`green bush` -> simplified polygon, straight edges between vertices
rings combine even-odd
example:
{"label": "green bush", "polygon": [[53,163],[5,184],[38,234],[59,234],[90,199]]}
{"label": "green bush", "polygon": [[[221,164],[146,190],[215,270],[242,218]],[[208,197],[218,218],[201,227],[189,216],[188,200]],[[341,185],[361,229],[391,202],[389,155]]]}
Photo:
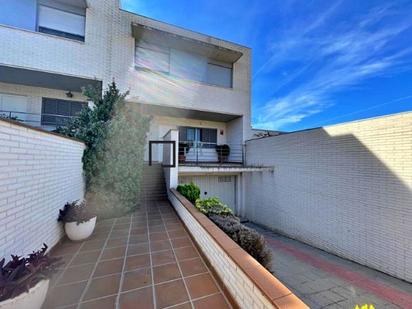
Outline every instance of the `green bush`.
{"label": "green bush", "polygon": [[185,197],[192,203],[195,204],[196,202],[200,197],[200,188],[192,182],[188,184],[182,184],[177,186],[177,191],[183,195]]}
{"label": "green bush", "polygon": [[210,197],[212,198],[202,199],[204,200],[199,199],[196,201],[195,206],[197,209],[208,216],[213,214],[224,215],[231,215],[232,211],[229,207],[222,203],[219,199],[215,197]]}
{"label": "green bush", "polygon": [[226,216],[219,215],[213,214],[208,217],[221,229],[233,240],[241,247],[253,257],[263,266],[271,272],[271,267],[272,255],[270,250],[267,246],[264,237],[256,231],[241,224],[238,218],[232,215]]}
{"label": "green bush", "polygon": [[86,180],[86,198],[90,204],[94,206],[100,217],[107,217],[120,216],[135,209],[139,202],[143,170],[144,146],[146,142],[146,135],[149,129],[149,118],[141,115],[134,104],[126,103],[124,99],[127,93],[121,94],[113,81],[101,97],[101,90],[94,88],[87,88],[84,92],[94,103],[94,108],[84,107],[79,115],[65,127],[57,130],[61,133],[83,140],[87,146],[83,156],[83,168]]}

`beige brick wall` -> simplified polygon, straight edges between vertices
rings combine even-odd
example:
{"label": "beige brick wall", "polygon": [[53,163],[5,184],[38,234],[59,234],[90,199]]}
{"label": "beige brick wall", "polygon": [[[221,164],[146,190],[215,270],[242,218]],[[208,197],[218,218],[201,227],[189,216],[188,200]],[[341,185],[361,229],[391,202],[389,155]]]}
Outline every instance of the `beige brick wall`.
{"label": "beige brick wall", "polygon": [[248,173],[245,177],[245,198],[246,216],[251,220],[323,249],[406,280],[412,281],[412,113],[408,112],[379,118],[347,123],[256,140],[247,142],[247,163],[253,165],[274,166],[274,173]]}
{"label": "beige brick wall", "polygon": [[225,252],[206,231],[181,203],[174,194],[169,192],[169,199],[182,220],[200,247],[203,253],[219,276],[223,283],[239,306],[246,309],[255,308],[274,308],[273,304],[264,296],[260,290],[243,272],[231,259]]}
{"label": "beige brick wall", "polygon": [[83,198],[84,188],[81,160],[85,144],[76,141],[31,129],[0,120],[0,257],[8,257],[12,254],[27,254],[41,247],[44,242],[50,247],[56,244],[63,234],[61,224],[57,223],[58,211],[66,202]]}

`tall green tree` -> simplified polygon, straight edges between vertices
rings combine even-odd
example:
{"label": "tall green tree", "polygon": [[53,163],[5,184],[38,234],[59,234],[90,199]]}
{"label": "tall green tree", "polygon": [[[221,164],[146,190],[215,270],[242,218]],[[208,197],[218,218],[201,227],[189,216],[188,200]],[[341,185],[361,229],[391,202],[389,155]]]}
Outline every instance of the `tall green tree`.
{"label": "tall green tree", "polygon": [[91,87],[85,88],[84,93],[94,104],[93,108],[87,107],[83,108],[79,115],[64,128],[60,128],[58,132],[85,141],[86,147],[83,156],[83,168],[86,181],[86,197],[97,209],[104,216],[111,216],[120,215],[134,209],[139,201],[144,151],[144,147],[149,126],[149,117],[142,116],[134,104],[125,102],[126,93],[122,94],[114,82],[109,84],[102,97],[100,89]]}

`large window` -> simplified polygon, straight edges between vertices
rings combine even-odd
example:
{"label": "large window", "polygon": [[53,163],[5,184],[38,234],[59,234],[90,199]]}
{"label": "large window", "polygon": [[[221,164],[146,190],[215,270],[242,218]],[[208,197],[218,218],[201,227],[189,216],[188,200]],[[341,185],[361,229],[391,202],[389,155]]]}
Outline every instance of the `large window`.
{"label": "large window", "polygon": [[38,31],[41,32],[55,35],[77,40],[84,41],[85,35],[85,15],[82,15],[42,5],[39,5],[38,12]]}
{"label": "large window", "polygon": [[229,88],[232,88],[232,64],[213,60],[201,55],[171,48],[161,46],[149,43],[140,40],[136,42],[135,63],[136,67],[147,69],[154,71],[168,74],[174,77],[201,82],[207,84]]}
{"label": "large window", "polygon": [[214,148],[217,143],[217,129],[207,128],[183,127],[179,127],[179,141],[188,143],[193,145],[197,147],[208,148]]}
{"label": "large window", "polygon": [[45,126],[49,126],[58,127],[66,125],[68,120],[73,117],[76,116],[87,103],[72,101],[56,99],[47,98],[43,98],[42,102],[42,106],[41,125]]}

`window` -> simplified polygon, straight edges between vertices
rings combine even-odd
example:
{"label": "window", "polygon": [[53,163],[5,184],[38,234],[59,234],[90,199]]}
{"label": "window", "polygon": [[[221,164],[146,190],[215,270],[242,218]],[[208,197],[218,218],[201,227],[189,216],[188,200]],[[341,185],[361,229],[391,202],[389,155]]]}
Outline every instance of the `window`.
{"label": "window", "polygon": [[38,31],[41,32],[64,37],[80,41],[84,41],[85,35],[85,15],[81,15],[49,7],[43,5],[39,5],[38,18]]}
{"label": "window", "polygon": [[165,73],[169,73],[170,59],[170,52],[168,48],[166,48],[143,42],[138,42],[136,45],[135,63],[137,67],[149,69],[155,71],[163,72]]}
{"label": "window", "polygon": [[179,127],[179,140],[182,142],[190,142],[199,145],[203,148],[214,148],[217,142],[217,129],[205,128],[183,127]]}
{"label": "window", "polygon": [[70,118],[76,116],[87,103],[72,101],[56,99],[47,98],[43,98],[42,103],[42,108],[41,125],[48,126],[56,126],[54,127],[64,126]]}
{"label": "window", "polygon": [[230,88],[232,87],[232,68],[230,67],[212,63],[208,63],[207,77],[207,81],[209,84]]}
{"label": "window", "polygon": [[135,63],[136,67],[169,74],[174,77],[195,81],[228,88],[232,88],[232,64],[214,60],[202,55],[166,47],[146,42],[143,40],[136,40]]}

